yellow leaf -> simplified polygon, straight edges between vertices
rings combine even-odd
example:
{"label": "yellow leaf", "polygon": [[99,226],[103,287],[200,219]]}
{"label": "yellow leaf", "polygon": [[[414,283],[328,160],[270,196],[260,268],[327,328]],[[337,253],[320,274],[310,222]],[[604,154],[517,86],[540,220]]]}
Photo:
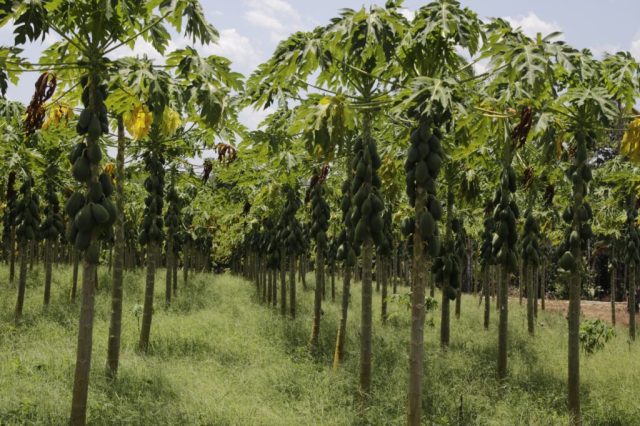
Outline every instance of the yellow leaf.
{"label": "yellow leaf", "polygon": [[621,144],[621,153],[626,156],[632,161],[636,163],[640,163],[640,118],[637,118],[630,123],[623,137]]}
{"label": "yellow leaf", "polygon": [[123,118],[125,126],[129,134],[136,140],[142,139],[148,135],[153,121],[153,116],[146,106],[142,105],[136,105],[131,112],[125,113]]}
{"label": "yellow leaf", "polygon": [[170,108],[166,107],[163,112],[162,122],[161,129],[162,133],[165,137],[169,137],[173,135],[177,129],[181,126],[182,122],[180,116],[177,112]]}

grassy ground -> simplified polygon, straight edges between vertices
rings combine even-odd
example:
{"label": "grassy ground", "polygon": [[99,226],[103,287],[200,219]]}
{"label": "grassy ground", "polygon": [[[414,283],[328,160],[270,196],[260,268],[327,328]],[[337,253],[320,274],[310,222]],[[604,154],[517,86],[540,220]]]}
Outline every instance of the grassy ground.
{"label": "grassy ground", "polygon": [[[97,296],[93,363],[89,401],[89,422],[98,425],[342,425],[367,424],[384,425],[404,423],[409,325],[409,314],[404,306],[393,305],[394,318],[385,328],[379,324],[379,295],[375,300],[373,401],[364,409],[354,396],[357,387],[358,367],[359,285],[354,286],[350,316],[346,363],[338,373],[332,373],[330,366],[339,313],[339,303],[326,302],[321,331],[321,354],[311,358],[306,348],[311,325],[313,291],[300,292],[299,317],[293,321],[256,302],[251,284],[231,276],[197,275],[170,310],[163,309],[164,270],[158,274],[156,309],[151,333],[152,349],[146,357],[136,353],[138,322],[135,311],[142,298],[143,272],[126,274],[121,367],[118,381],[114,385],[104,378],[109,309],[108,273],[100,272],[101,288]],[[558,314],[540,314],[537,337],[527,337],[525,311],[515,303],[510,311],[510,378],[506,386],[500,390],[494,377],[497,340],[496,314],[493,310],[491,331],[482,330],[482,312],[474,298],[464,297],[461,320],[452,319],[451,349],[444,353],[438,348],[438,318],[433,318],[435,326],[426,328],[426,353],[424,405],[428,424],[449,425],[551,425],[567,423],[565,404],[566,348],[566,320]],[[0,424],[65,424],[68,416],[75,355],[78,306],[68,302],[70,275],[69,268],[55,269],[52,304],[47,311],[42,310],[42,270],[36,266],[28,284],[24,323],[15,329],[12,318],[16,290],[8,287],[7,268],[0,266]],[[617,337],[600,352],[582,359],[582,396],[585,425],[631,425],[640,423],[640,342],[629,346],[624,329],[618,329]]]}

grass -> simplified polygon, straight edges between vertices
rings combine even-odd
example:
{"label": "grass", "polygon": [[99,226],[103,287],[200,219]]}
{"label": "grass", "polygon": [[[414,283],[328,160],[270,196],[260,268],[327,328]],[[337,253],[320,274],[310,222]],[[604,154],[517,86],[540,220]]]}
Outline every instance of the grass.
{"label": "grass", "polygon": [[[404,424],[408,360],[409,312],[397,303],[390,307],[395,316],[384,328],[379,321],[379,293],[375,299],[373,398],[364,408],[355,394],[358,378],[359,285],[353,286],[345,365],[335,374],[330,368],[339,315],[339,303],[325,302],[319,355],[311,356],[307,349],[312,317],[312,291],[300,291],[298,319],[281,318],[277,310],[257,304],[251,283],[229,275],[195,275],[170,309],[164,309],[164,270],[157,275],[157,294],[149,354],[137,354],[138,323],[135,306],[142,303],[144,272],[126,273],[121,362],[118,380],[112,384],[104,376],[110,303],[108,271],[101,269],[99,281],[102,286],[97,294],[93,360],[88,413],[90,425],[383,425]],[[427,425],[551,425],[567,423],[565,396],[566,366],[566,320],[558,314],[541,313],[535,339],[527,336],[525,310],[516,304],[510,307],[509,381],[502,389],[494,379],[497,344],[496,310],[492,310],[491,330],[482,330],[482,310],[471,296],[463,298],[462,319],[452,319],[451,347],[445,353],[438,348],[439,310],[429,315],[435,324],[426,328],[426,352],[424,406]],[[29,279],[24,320],[17,328],[12,324],[16,289],[8,287],[8,268],[0,265],[0,425],[28,424],[55,425],[67,423],[75,358],[78,306],[68,300],[71,273],[68,267],[55,268],[52,304],[46,311],[42,306],[42,270],[36,265]],[[640,371],[640,343],[629,345],[625,329],[618,329],[617,336],[599,353],[582,357],[582,400],[585,425],[637,425],[640,418],[640,400],[637,394]]]}

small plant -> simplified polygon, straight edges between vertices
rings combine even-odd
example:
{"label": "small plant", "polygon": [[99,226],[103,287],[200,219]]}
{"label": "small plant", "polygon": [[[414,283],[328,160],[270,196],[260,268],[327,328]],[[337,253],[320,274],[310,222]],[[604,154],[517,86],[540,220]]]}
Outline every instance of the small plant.
{"label": "small plant", "polygon": [[586,320],[581,323],[579,336],[582,349],[588,354],[592,354],[599,350],[603,349],[606,343],[615,336],[615,330],[603,321],[599,319],[595,320]]}

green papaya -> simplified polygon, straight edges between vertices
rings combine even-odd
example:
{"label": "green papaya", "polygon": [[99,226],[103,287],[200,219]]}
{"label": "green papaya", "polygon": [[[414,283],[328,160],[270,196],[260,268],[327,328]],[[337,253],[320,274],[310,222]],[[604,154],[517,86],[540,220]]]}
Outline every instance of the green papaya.
{"label": "green papaya", "polygon": [[91,243],[91,232],[85,232],[79,231],[76,236],[75,241],[75,248],[78,250],[83,251],[88,249]]}
{"label": "green papaya", "polygon": [[88,233],[92,228],[94,224],[90,204],[86,204],[76,215],[74,221],[75,226],[82,232]]}
{"label": "green papaya", "polygon": [[431,235],[435,232],[435,221],[432,215],[428,211],[424,211],[420,216],[420,227],[422,238],[425,239]]}
{"label": "green papaya", "polygon": [[73,165],[77,159],[81,156],[86,148],[86,144],[82,142],[75,145],[72,149],[68,157],[69,162]]}
{"label": "green papaya", "polygon": [[99,164],[102,159],[102,152],[98,143],[96,142],[90,142],[87,147],[86,152],[86,156],[91,164],[95,165]]}
{"label": "green papaya", "polygon": [[427,241],[428,243],[428,252],[429,256],[434,257],[438,256],[440,253],[440,239],[437,235],[433,235],[431,239]]}
{"label": "green papaya", "polygon": [[374,214],[371,218],[370,224],[370,228],[373,232],[377,231],[381,231],[383,229],[383,225],[381,216],[378,214]]}
{"label": "green papaya", "polygon": [[429,172],[430,175],[435,178],[437,177],[440,171],[441,166],[442,162],[440,155],[434,152],[432,152],[427,158],[427,164]]}
{"label": "green papaya", "polygon": [[85,204],[85,198],[83,194],[77,191],[70,196],[65,205],[65,211],[69,217],[74,217],[80,210]]}
{"label": "green papaya", "polygon": [[112,195],[113,191],[113,184],[111,178],[108,174],[104,173],[102,173],[99,177],[99,181],[102,187],[102,190],[105,196],[105,197],[109,197]]}
{"label": "green papaya", "polygon": [[366,176],[367,168],[367,167],[364,161],[360,160],[357,166],[355,175],[360,178],[364,180]]}
{"label": "green papaya", "polygon": [[420,161],[416,163],[415,174],[415,178],[417,185],[424,186],[429,178],[429,170],[426,161]]}
{"label": "green papaya", "polygon": [[573,272],[576,270],[577,266],[576,261],[573,255],[570,251],[565,251],[565,252],[561,257],[558,262],[559,267],[566,271]]}
{"label": "green papaya", "polygon": [[428,178],[424,186],[424,187],[428,194],[436,195],[436,180],[431,178],[429,180]]}
{"label": "green papaya", "polygon": [[87,132],[88,137],[93,141],[97,141],[102,133],[102,126],[99,117],[95,114],[91,114],[89,126]]}
{"label": "green papaya", "polygon": [[421,160],[426,160],[430,153],[429,145],[427,141],[422,141],[418,146],[418,159]]}
{"label": "green papaya", "polygon": [[78,128],[84,129],[84,133],[80,133],[83,134],[87,132],[91,119],[92,114],[90,109],[86,108],[84,109],[83,109],[79,116],[78,123]]}
{"label": "green papaya", "polygon": [[439,139],[436,135],[432,135],[429,139],[430,151],[434,153],[441,154],[442,150],[440,138]]}
{"label": "green papaya", "polygon": [[108,225],[111,225],[115,223],[117,213],[116,208],[112,201],[108,198],[104,198],[101,203],[102,207],[106,210],[109,216],[109,220],[107,222]]}
{"label": "green papaya", "polygon": [[407,163],[411,165],[415,164],[418,160],[419,155],[419,151],[417,147],[415,146],[411,146],[408,151],[407,159]]}
{"label": "green papaya", "polygon": [[91,177],[91,170],[90,165],[88,161],[84,156],[80,156],[74,163],[72,169],[72,173],[74,178],[80,182],[84,182],[88,181]]}
{"label": "green papaya", "polygon": [[101,204],[97,203],[90,203],[89,205],[93,219],[97,224],[101,225],[107,223],[110,219],[109,214],[105,208]]}
{"label": "green papaya", "polygon": [[435,220],[437,221],[442,219],[442,207],[439,201],[439,200],[434,197],[431,197],[429,201],[428,208],[429,211]]}
{"label": "green papaya", "polygon": [[368,229],[367,225],[363,219],[362,217],[358,222],[356,226],[354,237],[357,242],[361,242],[365,240],[368,235]]}

